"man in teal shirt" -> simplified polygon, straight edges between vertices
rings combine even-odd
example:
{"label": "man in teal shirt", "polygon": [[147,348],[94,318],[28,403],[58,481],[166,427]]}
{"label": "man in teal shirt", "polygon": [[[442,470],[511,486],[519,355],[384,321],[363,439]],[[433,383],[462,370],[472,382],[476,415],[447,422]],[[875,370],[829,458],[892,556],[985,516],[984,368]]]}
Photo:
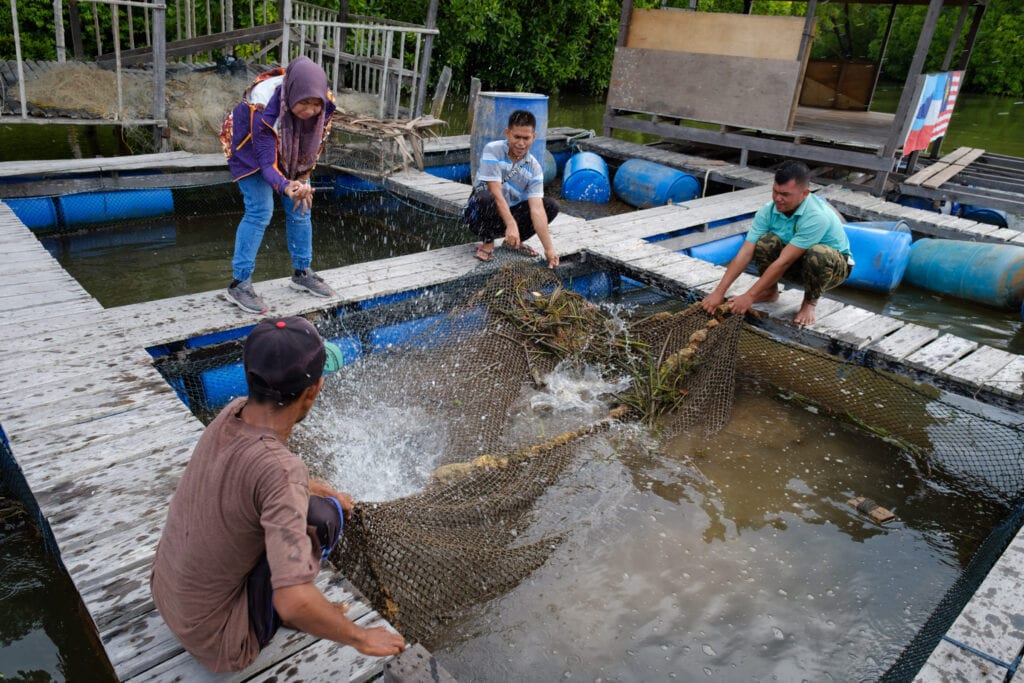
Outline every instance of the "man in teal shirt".
{"label": "man in teal shirt", "polygon": [[756,213],[752,225],[739,252],[728,265],[725,275],[713,291],[702,302],[703,309],[710,313],[725,300],[725,293],[752,260],[761,276],[745,293],[728,299],[732,312],[743,315],[755,303],[776,301],[779,295],[777,282],[784,276],[802,284],[804,291],[803,302],[793,321],[801,326],[815,323],[815,306],[822,293],[838,286],[848,277],[853,264],[849,243],[839,216],[829,204],[809,192],[809,168],[801,162],[788,160],[776,171],[772,192],[772,200]]}

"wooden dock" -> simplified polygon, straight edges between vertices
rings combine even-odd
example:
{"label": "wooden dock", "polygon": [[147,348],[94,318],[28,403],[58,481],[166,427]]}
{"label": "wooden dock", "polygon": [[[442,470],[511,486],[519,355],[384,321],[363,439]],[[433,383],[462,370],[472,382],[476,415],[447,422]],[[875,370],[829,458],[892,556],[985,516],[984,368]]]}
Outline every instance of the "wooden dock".
{"label": "wooden dock", "polygon": [[[223,302],[219,290],[105,310],[64,272],[6,206],[0,206],[0,243],[8,255],[0,275],[0,305],[11,323],[0,334],[0,423],[53,531],[69,572],[95,622],[112,663],[121,680],[218,680],[201,671],[170,635],[149,599],[148,580],[151,558],[163,526],[167,503],[202,428],[151,364],[148,347],[253,324],[254,318]],[[756,306],[766,314],[759,324],[805,344],[847,355],[868,354],[887,369],[1020,412],[1024,388],[1023,357],[823,297],[815,325],[799,329],[790,322],[803,293],[788,288],[775,303]],[[561,215],[552,226],[555,242],[566,260],[574,257],[609,266],[680,296],[702,297],[719,281],[725,269],[680,254],[645,238],[751,213],[770,199],[767,184],[751,182],[748,189],[591,221]],[[472,245],[461,245],[321,272],[338,293],[336,299],[315,299],[290,290],[286,278],[260,283],[261,293],[274,304],[273,314],[319,316],[326,310],[378,296],[447,283],[495,266],[474,260]],[[228,680],[361,680],[380,671],[385,662],[297,633],[283,634],[246,674]],[[469,187],[413,171],[388,180],[391,191],[456,214],[468,197]],[[321,578],[332,599],[353,599],[353,616],[363,625],[381,620],[349,584],[324,574]],[[822,189],[832,202],[879,212],[889,209],[844,189]],[[980,610],[1016,609],[1013,597],[1002,598],[1005,587]],[[721,233],[705,230],[684,237],[689,244],[716,239]],[[997,232],[984,233],[988,239],[1020,238]],[[748,287],[752,279],[743,275],[733,291]]]}
{"label": "wooden dock", "polygon": [[[365,657],[352,649],[284,629],[253,666],[235,677],[212,676],[182,650],[155,610],[147,586],[152,557],[164,523],[167,505],[203,427],[157,372],[145,348],[153,342],[149,323],[127,311],[105,310],[76,283],[4,204],[0,204],[0,243],[7,255],[0,273],[0,307],[9,323],[0,334],[0,419],[14,455],[52,529],[68,572],[97,628],[118,678],[135,681],[275,680],[279,681],[364,680],[380,672],[388,660]],[[170,327],[180,337],[198,329],[227,328],[252,323],[251,316],[243,319],[212,294],[204,298],[207,315],[199,314],[197,302],[181,301],[194,322]],[[383,621],[348,582],[322,571],[320,582],[330,600],[352,602],[349,615],[361,625],[375,625]],[[311,312],[281,284],[267,289],[276,299],[289,301],[294,312]]]}

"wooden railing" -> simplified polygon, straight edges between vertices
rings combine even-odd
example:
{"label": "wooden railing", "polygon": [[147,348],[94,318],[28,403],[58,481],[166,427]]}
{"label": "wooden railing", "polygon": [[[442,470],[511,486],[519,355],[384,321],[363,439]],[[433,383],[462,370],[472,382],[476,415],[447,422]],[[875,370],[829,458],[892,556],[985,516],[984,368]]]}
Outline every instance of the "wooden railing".
{"label": "wooden railing", "polygon": [[[335,90],[347,89],[375,96],[378,101],[378,118],[414,118],[420,115],[425,97],[426,78],[429,67],[424,56],[429,53],[429,44],[438,33],[436,29],[371,17],[350,17],[353,21],[341,21],[337,11],[301,2],[285,1],[286,25],[294,28],[284,33],[282,52],[292,58],[300,54],[306,55],[324,67]],[[293,46],[289,41],[290,35],[298,35],[298,46]]]}

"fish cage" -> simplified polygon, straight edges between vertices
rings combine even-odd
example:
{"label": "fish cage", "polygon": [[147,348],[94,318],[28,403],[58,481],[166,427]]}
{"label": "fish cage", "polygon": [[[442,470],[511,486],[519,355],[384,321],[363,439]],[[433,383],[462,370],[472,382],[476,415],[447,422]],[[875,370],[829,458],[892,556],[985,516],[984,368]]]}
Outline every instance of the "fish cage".
{"label": "fish cage", "polygon": [[[382,478],[390,452],[406,448],[410,457],[393,469],[413,483],[362,494],[333,562],[409,640],[426,643],[457,677],[460,663],[490,661],[500,622],[527,643],[531,636],[514,628],[530,615],[538,649],[579,648],[572,670],[623,676],[699,670],[711,670],[911,681],[1022,524],[1024,468],[1019,456],[1024,419],[899,376],[774,337],[724,313],[714,314],[611,270],[587,272],[582,265],[564,280],[537,266],[498,264],[448,285],[382,296],[314,316],[321,335],[338,345],[345,366],[327,378],[321,399],[290,444],[314,474],[337,481]],[[240,357],[247,328],[152,350],[156,366],[193,411],[207,422],[224,403],[246,393]],[[592,408],[560,422],[550,416],[576,397],[555,390],[556,378],[595,372],[585,392]],[[546,676],[554,673],[540,655],[494,663],[501,676]],[[740,430],[734,424],[776,410],[756,401],[767,396],[799,414]],[[592,627],[599,614],[631,624],[633,636]],[[621,304],[629,292],[653,293],[656,307]],[[349,446],[365,454],[366,463],[336,461]],[[865,602],[872,603],[870,625],[857,622]],[[809,585],[834,572],[836,582],[814,590]],[[791,614],[789,625],[769,625],[775,613]],[[588,628],[572,639],[574,614]],[[518,415],[542,416],[522,430]],[[675,535],[689,533],[697,545],[687,548]],[[600,592],[602,605],[589,605],[588,593]],[[541,624],[545,612],[555,615],[549,630]],[[347,433],[332,416],[347,414]],[[769,511],[746,509],[755,498]],[[683,623],[699,621],[699,635]]]}

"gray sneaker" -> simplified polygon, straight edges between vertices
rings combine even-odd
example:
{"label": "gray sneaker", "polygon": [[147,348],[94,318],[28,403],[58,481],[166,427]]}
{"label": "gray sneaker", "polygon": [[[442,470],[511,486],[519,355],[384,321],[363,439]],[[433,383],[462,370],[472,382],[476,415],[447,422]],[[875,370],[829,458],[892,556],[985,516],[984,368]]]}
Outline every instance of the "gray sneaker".
{"label": "gray sneaker", "polygon": [[327,297],[336,296],[336,293],[326,283],[323,278],[316,274],[310,267],[302,271],[296,271],[291,278],[290,285],[292,288],[300,291],[305,291],[320,297]]}
{"label": "gray sneaker", "polygon": [[253,288],[251,278],[238,282],[234,282],[227,289],[225,293],[225,298],[230,302],[235,304],[244,311],[257,314],[262,314],[267,312],[268,308],[264,301],[255,292]]}

